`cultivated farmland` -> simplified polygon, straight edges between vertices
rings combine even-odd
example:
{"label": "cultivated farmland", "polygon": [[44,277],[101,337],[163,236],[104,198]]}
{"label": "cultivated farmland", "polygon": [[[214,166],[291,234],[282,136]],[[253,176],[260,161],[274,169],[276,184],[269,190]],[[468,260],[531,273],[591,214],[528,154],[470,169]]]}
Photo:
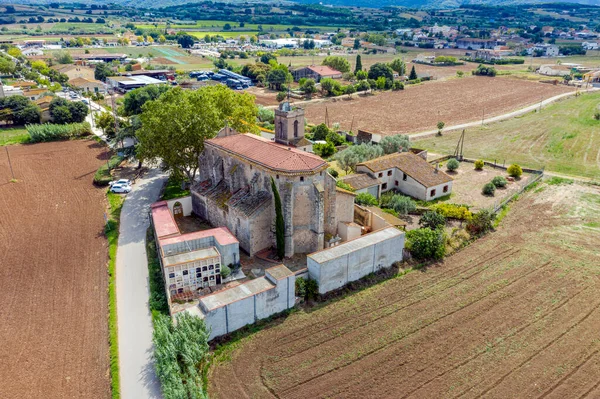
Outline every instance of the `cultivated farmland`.
{"label": "cultivated farmland", "polygon": [[107,312],[107,248],[103,232],[104,190],[93,187],[92,181],[95,171],[106,159],[104,149],[93,140],[72,141],[8,147],[17,183],[10,183],[11,176],[4,147],[0,153],[0,279],[0,364],[0,396],[4,398],[110,398]]}
{"label": "cultivated farmland", "polygon": [[[600,93],[586,93],[578,97],[562,100],[543,109],[541,113],[532,113],[516,118],[484,126],[467,129],[463,155],[470,158],[478,158],[519,163],[529,167],[540,168],[544,166],[549,170],[562,173],[600,179],[600,121],[593,119],[600,102]],[[453,153],[461,132],[448,132],[442,137],[432,137],[417,141],[415,146],[439,153]]]}
{"label": "cultivated farmland", "polygon": [[309,122],[315,124],[324,122],[326,109],[331,123],[340,122],[342,129],[362,129],[378,133],[390,134],[415,132],[435,129],[437,122],[443,121],[448,125],[458,124],[480,119],[484,113],[486,118],[515,110],[561,93],[573,91],[573,88],[500,77],[493,78],[483,77],[470,77],[445,81],[429,82],[422,85],[410,87],[403,91],[378,93],[377,95],[349,99],[340,97],[335,101],[317,102],[305,105],[306,115]]}
{"label": "cultivated farmland", "polygon": [[249,397],[256,398],[472,398],[484,396],[490,398],[594,398],[600,396],[600,342],[596,333],[600,327],[600,302],[598,298],[600,263],[600,188],[574,185],[551,185],[545,184],[524,195],[496,231],[426,271],[409,273],[308,312],[301,311],[231,345],[232,349],[222,353],[209,375],[211,398]]}

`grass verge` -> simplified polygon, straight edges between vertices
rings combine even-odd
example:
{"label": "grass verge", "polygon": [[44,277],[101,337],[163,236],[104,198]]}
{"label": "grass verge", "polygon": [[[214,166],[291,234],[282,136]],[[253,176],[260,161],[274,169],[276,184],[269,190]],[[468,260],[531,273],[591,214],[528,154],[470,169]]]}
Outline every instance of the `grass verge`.
{"label": "grass verge", "polygon": [[0,146],[29,143],[30,139],[30,135],[25,128],[2,128],[0,131]]}
{"label": "grass verge", "polygon": [[190,195],[190,190],[185,188],[185,190],[181,188],[182,180],[176,177],[170,176],[166,184],[161,197],[162,200],[171,200],[169,199],[184,197]]}
{"label": "grass verge", "polygon": [[108,288],[109,298],[109,329],[110,361],[111,387],[112,399],[120,399],[120,393],[119,355],[118,340],[117,308],[116,295],[116,257],[119,233],[120,215],[124,200],[120,195],[108,192],[107,196],[109,207],[109,213],[108,220],[105,227],[105,235],[108,241],[109,251],[109,262],[108,266],[109,282]]}

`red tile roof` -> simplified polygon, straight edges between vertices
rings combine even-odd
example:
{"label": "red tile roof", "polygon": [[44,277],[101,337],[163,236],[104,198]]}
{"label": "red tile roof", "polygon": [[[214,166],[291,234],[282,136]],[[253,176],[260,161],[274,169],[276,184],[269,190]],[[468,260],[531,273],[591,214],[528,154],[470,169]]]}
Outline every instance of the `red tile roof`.
{"label": "red tile roof", "polygon": [[164,237],[179,236],[180,232],[176,223],[167,205],[167,201],[159,201],[161,202],[154,203],[151,207],[152,218],[158,238],[160,239]]}
{"label": "red tile roof", "polygon": [[314,174],[327,168],[328,164],[322,159],[316,155],[280,144],[278,144],[253,134],[240,134],[224,137],[211,139],[206,141],[205,145],[214,147],[245,159],[246,160],[276,172],[296,174]]}
{"label": "red tile roof", "polygon": [[328,77],[326,76],[342,75],[342,72],[336,70],[328,66],[320,65],[322,66],[309,66],[308,69],[309,69],[321,76],[323,76]]}

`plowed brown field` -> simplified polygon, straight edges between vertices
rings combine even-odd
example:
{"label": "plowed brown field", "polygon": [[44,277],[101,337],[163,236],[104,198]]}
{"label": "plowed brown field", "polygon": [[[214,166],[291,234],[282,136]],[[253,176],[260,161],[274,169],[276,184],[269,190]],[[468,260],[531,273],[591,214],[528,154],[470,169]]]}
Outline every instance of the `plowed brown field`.
{"label": "plowed brown field", "polygon": [[598,293],[600,286],[600,188],[544,185],[540,192],[527,194],[517,202],[498,230],[424,272],[413,272],[370,288],[310,312],[298,312],[258,333],[242,339],[231,353],[211,369],[209,376],[211,398],[474,398],[596,398],[600,397],[600,297]]}
{"label": "plowed brown field", "polygon": [[304,105],[307,120],[315,125],[324,122],[326,109],[331,123],[340,123],[342,129],[361,129],[377,133],[390,134],[418,132],[436,129],[437,122],[444,121],[447,126],[480,120],[483,115],[487,118],[516,110],[562,93],[574,90],[561,85],[554,85],[502,77],[491,78],[485,77],[467,77],[445,81],[426,82],[422,85],[410,87],[403,91],[390,91],[371,96],[354,98],[349,101],[346,96],[327,101]]}
{"label": "plowed brown field", "polygon": [[107,248],[103,232],[104,190],[93,187],[92,181],[95,171],[105,160],[105,150],[94,141],[72,141],[9,147],[10,157],[18,183],[12,183],[5,148],[0,148],[0,398],[110,398],[107,310]]}

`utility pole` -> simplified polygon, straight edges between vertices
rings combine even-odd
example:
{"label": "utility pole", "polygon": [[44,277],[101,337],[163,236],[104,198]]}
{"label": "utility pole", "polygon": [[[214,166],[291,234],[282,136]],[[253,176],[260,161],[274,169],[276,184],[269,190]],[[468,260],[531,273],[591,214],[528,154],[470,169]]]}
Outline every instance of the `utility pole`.
{"label": "utility pole", "polygon": [[[119,124],[118,115],[117,115],[115,102],[114,95],[114,89],[110,89],[109,93],[111,97],[111,105],[113,114],[115,129],[115,137],[118,137],[119,129]],[[123,147],[122,141],[121,143],[121,147]]]}
{"label": "utility pole", "polygon": [[542,95],[540,100],[539,111],[541,114],[543,99],[543,95]]}
{"label": "utility pole", "polygon": [[5,146],[5,148],[7,156],[10,169],[12,178],[12,180],[16,180],[15,178],[9,153],[8,146]]}

